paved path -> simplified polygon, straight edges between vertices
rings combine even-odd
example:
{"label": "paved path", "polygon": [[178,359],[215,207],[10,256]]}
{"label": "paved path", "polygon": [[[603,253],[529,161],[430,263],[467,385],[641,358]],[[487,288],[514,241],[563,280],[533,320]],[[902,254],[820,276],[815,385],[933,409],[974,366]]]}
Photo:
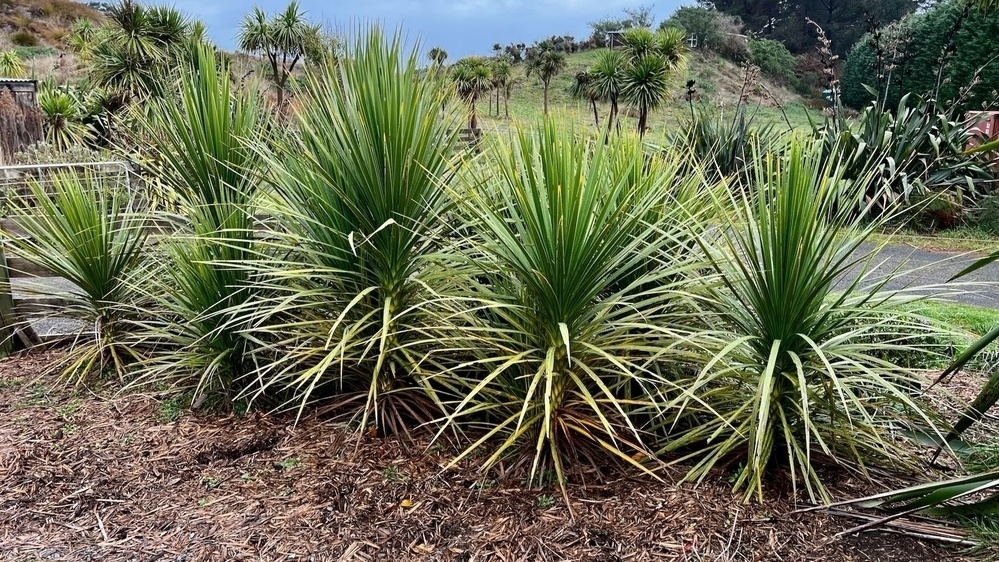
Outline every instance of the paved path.
{"label": "paved path", "polygon": [[[892,245],[884,248],[874,260],[875,268],[863,285],[868,285],[896,271],[903,273],[885,286],[888,291],[921,286],[946,284],[951,277],[978,259],[980,255],[955,253],[924,250],[904,245]],[[947,296],[949,300],[976,306],[999,309],[999,261],[962,278],[959,282],[947,284],[942,290],[960,291]],[[54,278],[10,280],[15,298],[24,298],[39,292],[53,294],[65,293],[72,290],[74,286],[65,280]],[[39,335],[74,333],[82,328],[82,323],[56,316],[52,316],[32,322]],[[837,288],[844,289],[860,269],[859,265],[837,282]],[[861,252],[869,252],[875,246],[868,244],[861,248]]]}
{"label": "paved path", "polygon": [[[983,307],[999,309],[999,262],[984,267],[952,283],[947,283],[949,279],[982,257],[981,254],[966,254],[924,250],[905,245],[892,245],[884,247],[872,263],[877,266],[868,279],[871,282],[897,271],[904,274],[890,281],[885,288],[891,290],[930,285],[941,285],[946,283],[950,289],[961,293],[951,295],[946,298],[960,303]],[[836,285],[842,289],[848,281],[845,277]],[[869,251],[875,246],[867,243],[860,251]]]}

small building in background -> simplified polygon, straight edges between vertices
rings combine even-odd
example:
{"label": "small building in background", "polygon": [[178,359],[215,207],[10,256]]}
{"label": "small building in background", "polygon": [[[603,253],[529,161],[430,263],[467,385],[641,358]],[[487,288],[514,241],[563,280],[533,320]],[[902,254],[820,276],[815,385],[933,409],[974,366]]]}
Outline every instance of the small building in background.
{"label": "small building in background", "polygon": [[42,120],[37,105],[37,80],[1,78],[0,83],[0,165],[11,162],[14,155],[43,140]]}
{"label": "small building in background", "polygon": [[0,92],[10,93],[16,102],[33,106],[37,105],[37,80],[29,79],[22,79],[0,78]]}

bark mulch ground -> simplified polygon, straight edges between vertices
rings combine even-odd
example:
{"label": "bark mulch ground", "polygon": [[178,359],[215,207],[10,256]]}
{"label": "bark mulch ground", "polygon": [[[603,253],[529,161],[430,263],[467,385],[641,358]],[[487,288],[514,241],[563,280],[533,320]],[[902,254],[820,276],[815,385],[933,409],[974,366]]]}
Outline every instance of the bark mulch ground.
{"label": "bark mulch ground", "polygon": [[[696,488],[639,476],[569,489],[575,519],[556,490],[528,490],[515,478],[480,474],[472,464],[445,470],[453,452],[425,443],[405,447],[393,439],[361,438],[332,421],[305,417],[296,426],[292,418],[255,413],[241,417],[189,413],[169,422],[177,412],[153,394],[114,394],[110,386],[97,390],[54,388],[50,379],[35,379],[47,357],[35,355],[0,361],[0,560],[207,560],[383,560],[387,561],[574,560],[858,561],[863,560],[936,561],[966,559],[960,549],[879,531],[832,541],[829,537],[855,523],[818,514],[795,514],[795,501],[776,492],[763,503],[744,504],[732,494],[725,474]],[[834,488],[838,498],[871,492],[870,485],[844,475]]]}

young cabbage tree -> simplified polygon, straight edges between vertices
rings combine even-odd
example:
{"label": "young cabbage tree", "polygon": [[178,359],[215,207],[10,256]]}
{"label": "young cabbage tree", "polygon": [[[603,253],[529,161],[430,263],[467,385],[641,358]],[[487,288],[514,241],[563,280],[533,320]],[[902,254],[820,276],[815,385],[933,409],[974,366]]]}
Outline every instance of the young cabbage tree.
{"label": "young cabbage tree", "polygon": [[247,341],[232,322],[231,310],[258,297],[248,286],[252,269],[246,265],[257,256],[253,230],[261,180],[258,173],[260,160],[251,147],[266,133],[268,122],[261,98],[251,91],[234,90],[228,66],[210,46],[202,45],[195,50],[191,64],[180,72],[178,96],[162,99],[139,124],[151,145],[154,170],[165,190],[161,200],[171,202],[179,213],[162,216],[175,232],[159,244],[164,248],[157,278],[148,288],[151,299],[159,305],[159,316],[149,323],[149,337],[160,345],[156,358],[148,363],[143,380],[166,381],[176,386],[194,388],[196,396],[216,391],[230,397],[241,388],[233,388],[251,371]]}
{"label": "young cabbage tree", "polygon": [[15,50],[7,50],[5,51],[0,51],[0,77],[11,78],[22,78],[26,76],[26,72],[23,63]]}
{"label": "young cabbage tree", "polygon": [[618,115],[623,86],[624,74],[626,60],[620,51],[612,50],[603,50],[597,54],[596,62],[589,70],[590,77],[589,90],[596,98],[609,102],[610,108],[607,120],[607,130],[609,134]]}
{"label": "young cabbage tree", "polygon": [[245,52],[263,55],[270,68],[270,79],[275,83],[278,111],[284,111],[285,92],[290,77],[298,64],[315,52],[319,45],[321,32],[319,26],[309,23],[297,0],[293,0],[284,10],[269,18],[265,12],[257,7],[243,18],[237,40],[239,49]]}
{"label": "young cabbage tree", "polygon": [[324,397],[329,408],[356,421],[362,428],[401,434],[437,415],[424,380],[416,376],[415,346],[419,346],[427,309],[432,308],[442,286],[452,283],[453,272],[433,265],[441,223],[437,215],[446,203],[442,184],[451,173],[461,116],[439,110],[451,94],[439,73],[428,73],[422,68],[420,51],[404,49],[402,35],[388,37],[376,27],[358,38],[335,69],[307,73],[304,83],[310,101],[291,115],[295,132],[274,145],[257,150],[270,185],[260,213],[272,217],[262,251],[268,256],[252,262],[255,272],[254,288],[264,296],[234,309],[245,337],[256,343],[256,385],[248,397],[279,396],[284,403],[300,408]]}
{"label": "young cabbage tree", "polygon": [[565,53],[556,49],[550,41],[546,40],[529,49],[525,64],[525,70],[528,77],[534,76],[542,82],[543,88],[543,111],[546,116],[549,111],[549,90],[552,79],[564,69],[567,63]]}
{"label": "young cabbage tree", "polygon": [[640,28],[630,30],[624,34],[623,39],[626,60],[621,85],[621,93],[624,99],[638,110],[638,131],[640,136],[644,135],[648,128],[648,120],[650,113],[662,106],[669,98],[669,87],[676,74],[684,63],[687,49],[683,32],[675,27],[656,32]]}
{"label": "young cabbage tree", "polygon": [[485,60],[477,57],[468,57],[458,61],[453,67],[451,77],[458,95],[462,99],[469,105],[470,112],[468,125],[470,129],[477,129],[478,125],[476,108],[477,100],[492,87],[492,70]]}
{"label": "young cabbage tree", "polygon": [[576,74],[575,79],[570,88],[570,93],[574,98],[587,100],[591,105],[596,126],[599,127],[599,114],[597,106],[599,95],[595,93],[593,86],[593,76],[587,69]]}

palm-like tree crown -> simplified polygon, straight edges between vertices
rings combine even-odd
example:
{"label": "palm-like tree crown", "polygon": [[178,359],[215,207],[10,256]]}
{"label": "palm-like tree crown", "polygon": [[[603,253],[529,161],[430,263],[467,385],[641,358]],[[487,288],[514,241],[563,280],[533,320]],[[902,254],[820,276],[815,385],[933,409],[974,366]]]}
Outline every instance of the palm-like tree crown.
{"label": "palm-like tree crown", "polygon": [[440,47],[434,47],[429,50],[428,54],[428,58],[438,67],[443,65],[448,56],[447,51]]}
{"label": "palm-like tree crown", "polygon": [[566,65],[566,60],[565,53],[556,50],[551,42],[547,41],[543,41],[534,48],[528,56],[525,69],[528,76],[536,76],[543,82],[547,84],[550,80],[564,69]]}

